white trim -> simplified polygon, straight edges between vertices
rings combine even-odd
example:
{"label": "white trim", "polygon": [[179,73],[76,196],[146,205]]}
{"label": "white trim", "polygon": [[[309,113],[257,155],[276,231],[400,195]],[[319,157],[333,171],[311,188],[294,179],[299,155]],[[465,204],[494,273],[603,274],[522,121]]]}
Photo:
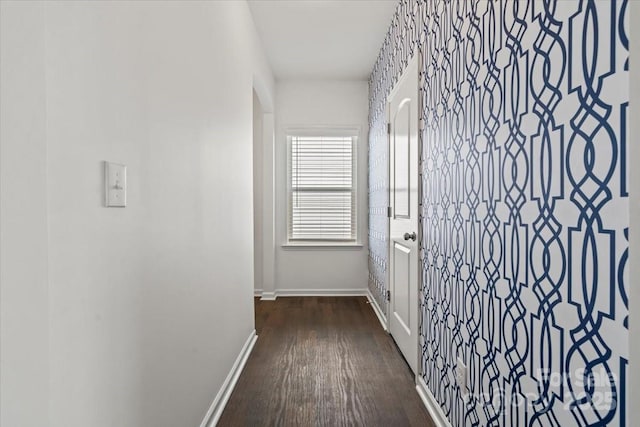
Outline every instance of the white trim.
{"label": "white trim", "polygon": [[266,300],[271,301],[276,299],[277,297],[277,296],[276,292],[262,292],[261,296],[261,300]]}
{"label": "white trim", "polygon": [[256,331],[253,330],[245,343],[231,369],[223,384],[212,403],[203,420],[200,427],[212,427],[216,426],[229,399],[234,389],[238,379],[254,346],[257,339]]}
{"label": "white trim", "polygon": [[262,281],[263,291],[273,291],[275,287],[276,260],[275,256],[276,252],[276,242],[275,238],[276,228],[276,222],[275,211],[277,207],[275,174],[274,165],[277,160],[276,157],[277,148],[275,144],[275,130],[274,113],[263,115],[263,172],[262,176],[263,184],[262,188],[263,194],[262,218],[263,232],[260,240],[262,240]]}
{"label": "white trim", "polygon": [[287,125],[283,127],[285,135],[293,135],[306,137],[313,136],[351,137],[357,137],[361,134],[362,128],[360,125],[348,125],[344,126],[328,125]]}
{"label": "white trim", "polygon": [[261,300],[266,300],[271,301],[275,300],[279,297],[337,297],[360,296],[367,296],[368,292],[368,289],[359,289],[354,289],[280,289],[273,292],[261,292]]}
{"label": "white trim", "polygon": [[263,294],[263,290],[261,289],[254,289],[254,297],[261,297]]}
{"label": "white trim", "polygon": [[297,249],[310,249],[315,250],[332,249],[330,250],[339,249],[345,249],[347,250],[352,249],[359,250],[363,248],[362,243],[331,243],[324,241],[327,243],[319,242],[315,243],[306,241],[308,242],[302,243],[298,243],[290,242],[282,244],[281,247],[286,250]]}
{"label": "white trim", "polygon": [[370,290],[371,289],[367,289],[367,297],[371,306],[373,310],[380,322],[384,330],[388,333],[387,319],[377,302]]}
{"label": "white trim", "polygon": [[424,404],[436,427],[452,427],[442,409],[428,388],[422,377],[418,376],[416,378],[416,389]]}
{"label": "white trim", "polygon": [[282,289],[280,290],[276,290],[276,297],[303,297],[307,296],[312,297],[327,297],[350,296],[366,296],[369,289]]}

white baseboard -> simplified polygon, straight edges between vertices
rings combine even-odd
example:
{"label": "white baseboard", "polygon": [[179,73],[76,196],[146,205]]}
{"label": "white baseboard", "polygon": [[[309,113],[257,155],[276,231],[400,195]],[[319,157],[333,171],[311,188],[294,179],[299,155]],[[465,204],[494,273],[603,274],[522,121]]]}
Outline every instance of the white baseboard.
{"label": "white baseboard", "polygon": [[376,299],[374,297],[369,289],[367,289],[367,297],[370,304],[373,309],[373,310],[380,322],[382,326],[385,331],[388,331],[387,322],[386,316],[379,306]]}
{"label": "white baseboard", "polygon": [[261,297],[263,293],[263,290],[261,289],[254,289],[254,297]]}
{"label": "white baseboard", "polygon": [[261,300],[266,300],[271,301],[275,300],[279,297],[326,297],[349,296],[367,296],[368,292],[368,289],[280,289],[273,292],[267,292],[261,291],[259,295],[255,292],[257,296],[261,296]]}
{"label": "white baseboard", "polygon": [[276,299],[277,297],[277,296],[276,292],[262,292],[261,296],[261,300],[269,300],[271,301]]}
{"label": "white baseboard", "polygon": [[416,389],[432,419],[436,427],[452,427],[441,407],[432,394],[421,376],[417,376],[416,385]]}
{"label": "white baseboard", "polygon": [[249,336],[232,367],[221,388],[213,401],[202,422],[200,427],[214,427],[218,422],[227,403],[250,354],[258,337],[254,329]]}
{"label": "white baseboard", "polygon": [[367,289],[281,289],[276,291],[276,297],[303,297],[307,296],[322,297],[349,296],[366,296],[368,291]]}

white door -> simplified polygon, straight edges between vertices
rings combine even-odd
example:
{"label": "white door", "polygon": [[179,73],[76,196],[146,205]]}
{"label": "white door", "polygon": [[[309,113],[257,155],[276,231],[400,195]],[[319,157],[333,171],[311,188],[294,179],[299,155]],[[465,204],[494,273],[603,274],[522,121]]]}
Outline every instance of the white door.
{"label": "white door", "polygon": [[417,374],[418,348],[418,285],[419,275],[418,254],[419,250],[418,239],[418,124],[419,117],[418,106],[418,63],[417,56],[409,64],[388,99],[389,136],[390,208],[390,287],[389,330],[413,372]]}

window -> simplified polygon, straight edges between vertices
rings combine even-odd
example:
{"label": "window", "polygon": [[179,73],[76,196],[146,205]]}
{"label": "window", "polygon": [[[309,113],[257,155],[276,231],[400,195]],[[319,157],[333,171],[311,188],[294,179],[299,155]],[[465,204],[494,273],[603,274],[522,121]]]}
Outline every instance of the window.
{"label": "window", "polygon": [[355,154],[357,137],[353,135],[337,135],[327,132],[322,135],[314,134],[310,135],[302,133],[289,135],[288,140],[288,239],[290,243],[318,242],[320,243],[335,242],[343,243],[356,242],[356,159]]}

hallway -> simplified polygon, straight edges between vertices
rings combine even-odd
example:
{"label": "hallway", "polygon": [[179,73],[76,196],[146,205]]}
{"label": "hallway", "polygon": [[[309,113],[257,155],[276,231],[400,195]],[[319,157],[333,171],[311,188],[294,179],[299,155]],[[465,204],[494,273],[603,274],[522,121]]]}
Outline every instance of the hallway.
{"label": "hallway", "polygon": [[640,158],[640,31],[631,31],[640,20],[640,0],[76,0],[0,0],[0,427],[215,427],[219,426],[366,427],[627,427],[640,416],[640,324],[640,170],[633,161]]}
{"label": "hallway", "polygon": [[269,301],[256,300],[256,328],[258,340],[221,418],[218,426],[257,426],[268,425],[325,426],[351,425],[368,426],[434,426],[415,390],[413,377],[389,335],[384,331],[365,297],[290,297]]}

